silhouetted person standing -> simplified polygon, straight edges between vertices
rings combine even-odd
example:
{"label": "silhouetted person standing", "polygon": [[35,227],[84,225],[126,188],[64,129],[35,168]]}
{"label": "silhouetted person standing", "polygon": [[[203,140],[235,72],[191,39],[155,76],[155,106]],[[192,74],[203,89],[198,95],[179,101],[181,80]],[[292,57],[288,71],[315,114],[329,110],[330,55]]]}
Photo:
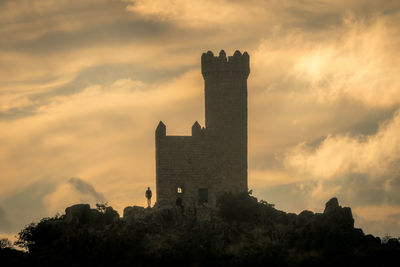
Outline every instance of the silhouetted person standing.
{"label": "silhouetted person standing", "polygon": [[151,192],[150,187],[148,187],[148,189],[146,191],[145,195],[147,199],[147,202],[149,208],[151,205],[152,190]]}

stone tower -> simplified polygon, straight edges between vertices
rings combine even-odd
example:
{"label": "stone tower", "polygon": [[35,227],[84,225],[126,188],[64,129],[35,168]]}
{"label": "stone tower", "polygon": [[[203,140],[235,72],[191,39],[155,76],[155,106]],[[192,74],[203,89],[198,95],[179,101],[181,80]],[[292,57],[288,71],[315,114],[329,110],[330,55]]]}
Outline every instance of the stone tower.
{"label": "stone tower", "polygon": [[247,191],[247,79],[250,71],[249,66],[249,56],[246,51],[242,54],[238,51],[227,58],[223,49],[218,56],[214,56],[212,52],[203,53],[201,60],[201,69],[205,84],[205,128],[201,127],[197,121],[192,125],[192,136],[167,136],[165,123],[160,122],[156,130],[156,174],[157,206],[162,207],[171,207],[181,202],[184,206],[195,206],[202,205],[215,206],[218,196],[225,192],[236,192]]}

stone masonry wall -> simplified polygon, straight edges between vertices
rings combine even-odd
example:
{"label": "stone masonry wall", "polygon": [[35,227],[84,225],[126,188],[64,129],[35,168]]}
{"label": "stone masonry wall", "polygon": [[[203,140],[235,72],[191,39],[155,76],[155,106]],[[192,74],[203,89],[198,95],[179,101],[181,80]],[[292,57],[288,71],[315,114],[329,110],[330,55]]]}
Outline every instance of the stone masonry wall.
{"label": "stone masonry wall", "polygon": [[166,136],[166,127],[161,121],[156,130],[156,176],[157,206],[162,207],[175,207],[177,197],[181,199],[184,206],[195,206],[199,204],[200,190],[208,189],[208,205],[214,207],[218,196],[225,192],[232,192],[247,191],[247,78],[249,74],[249,57],[247,53],[242,54],[237,50],[233,56],[227,58],[223,49],[217,58],[210,52],[202,54],[202,72],[205,83],[205,95],[206,127],[202,129],[196,121],[192,128],[192,136]]}

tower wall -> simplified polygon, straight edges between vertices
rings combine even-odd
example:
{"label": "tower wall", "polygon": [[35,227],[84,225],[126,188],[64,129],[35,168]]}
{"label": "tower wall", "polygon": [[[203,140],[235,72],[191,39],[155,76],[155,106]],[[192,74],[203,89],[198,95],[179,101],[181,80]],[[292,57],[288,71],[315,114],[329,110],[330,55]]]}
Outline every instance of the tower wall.
{"label": "tower wall", "polygon": [[[156,131],[156,178],[157,204],[161,207],[174,207],[176,204],[176,199],[181,198],[184,206],[195,206],[199,204],[198,199],[198,190],[201,188],[207,188],[209,196],[208,201],[209,205],[215,206],[216,202],[217,184],[215,184],[211,171],[216,164],[210,156],[210,143],[197,121],[192,128],[192,136],[166,136],[166,127],[161,121]],[[178,192],[178,188],[181,188],[182,192]]]}
{"label": "tower wall", "polygon": [[179,197],[185,206],[193,206],[202,205],[202,200],[206,197],[208,205],[215,207],[218,196],[226,192],[238,192],[247,191],[247,78],[249,74],[249,56],[246,52],[242,55],[238,50],[233,55],[227,58],[223,50],[216,58],[211,51],[203,54],[201,60],[203,77],[205,82],[205,107],[206,127],[202,128],[196,121],[192,128],[192,136],[167,136],[166,127],[161,121],[156,130],[156,174],[157,206],[162,207],[172,207],[176,205],[176,201]]}
{"label": "tower wall", "polygon": [[222,190],[237,191],[242,191],[247,190],[247,83],[247,79],[250,71],[249,66],[249,56],[246,51],[242,54],[237,50],[234,55],[227,58],[223,49],[218,56],[214,56],[210,51],[202,55],[202,72],[205,83],[205,94],[206,128],[208,135],[212,136],[212,142],[214,142],[216,158],[220,160],[223,167],[219,174],[222,184]]}

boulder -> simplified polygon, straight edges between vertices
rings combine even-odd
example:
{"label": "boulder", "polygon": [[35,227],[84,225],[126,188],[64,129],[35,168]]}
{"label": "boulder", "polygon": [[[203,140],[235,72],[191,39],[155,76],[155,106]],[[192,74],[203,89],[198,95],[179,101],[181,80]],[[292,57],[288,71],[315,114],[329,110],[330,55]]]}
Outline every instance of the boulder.
{"label": "boulder", "polygon": [[124,209],[123,214],[123,218],[126,220],[132,220],[143,219],[146,215],[145,208],[140,206],[129,206],[125,208]]}
{"label": "boulder", "polygon": [[111,207],[106,207],[105,212],[104,210],[104,215],[106,223],[111,223],[119,220],[119,216],[118,212]]}
{"label": "boulder", "polygon": [[90,205],[88,204],[77,204],[66,208],[65,211],[66,215],[65,216],[65,221],[71,223],[71,222],[78,223],[84,223],[88,221],[90,216]]}

